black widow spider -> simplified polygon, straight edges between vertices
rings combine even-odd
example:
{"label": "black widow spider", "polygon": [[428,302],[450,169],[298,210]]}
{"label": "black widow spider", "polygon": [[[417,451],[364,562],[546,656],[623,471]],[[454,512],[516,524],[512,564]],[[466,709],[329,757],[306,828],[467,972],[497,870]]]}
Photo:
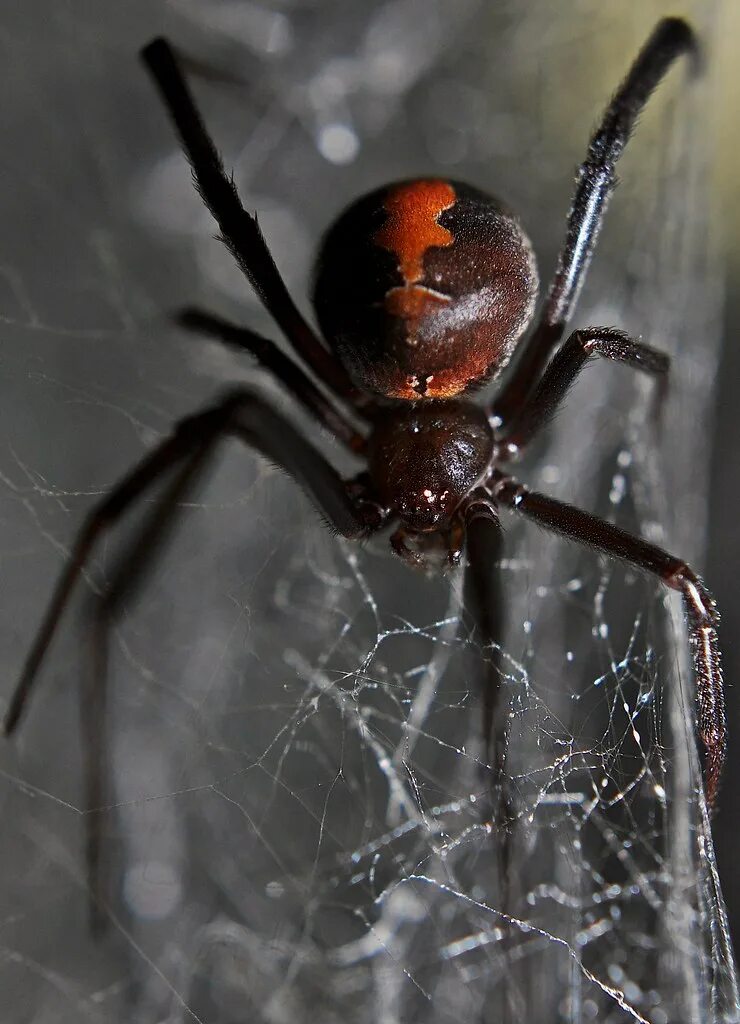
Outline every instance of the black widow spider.
{"label": "black widow spider", "polygon": [[[293,348],[325,390],[270,341],[200,310],[184,310],[179,323],[253,354],[330,432],[366,463],[366,470],[348,484],[301,434],[251,391],[239,388],[206,409],[179,422],[169,437],[141,460],[91,513],[81,530],[32,647],[3,723],[7,735],[15,729],[68,598],[95,541],[167,471],[176,470],[97,607],[94,630],[94,687],[87,702],[87,715],[103,712],[107,624],[145,570],[185,494],[192,488],[222,436],[236,436],[283,468],[304,487],[331,527],[346,538],[365,538],[396,518],[401,522],[390,543],[409,562],[422,565],[425,551],[442,550],[454,565],[467,545],[468,587],[486,632],[493,630],[491,563],[498,549],[500,505],[547,528],[649,572],[683,596],[697,681],[698,731],[705,749],[706,801],[714,808],[725,750],[725,716],[715,603],[701,581],[683,560],[588,513],[527,489],[503,468],[544,428],[592,354],[665,378],[669,358],[614,328],[580,328],[560,344],[583,282],[616,179],[615,165],[649,96],[677,57],[696,49],[692,29],[682,20],[668,17],[656,26],[607,108],[581,166],[558,264],[538,321],[497,398],[480,406],[459,397],[496,376],[507,364],[534,314],[538,280],[532,247],[515,217],[499,202],[464,184],[436,178],[390,184],[358,200],[341,216],[325,238],[318,262],[314,302],[326,344],[314,333],[289,296],[256,221],[244,208],[199,115],[171,48],[163,38],[152,41],[141,54],[175,124],[192,169],[195,184],[219,226],[223,240]],[[96,730],[90,765],[102,769],[102,738]],[[90,874],[95,875],[97,842],[93,834],[88,847]],[[101,783],[90,784],[93,807],[102,805]],[[496,695],[486,695],[491,718]]]}

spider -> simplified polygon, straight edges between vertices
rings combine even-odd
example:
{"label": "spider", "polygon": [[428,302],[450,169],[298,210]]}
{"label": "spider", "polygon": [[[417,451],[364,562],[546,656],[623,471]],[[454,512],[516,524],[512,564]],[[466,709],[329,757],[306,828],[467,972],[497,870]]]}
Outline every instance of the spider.
{"label": "spider", "polygon": [[[546,528],[651,574],[683,597],[696,676],[698,732],[704,748],[707,804],[714,809],[725,751],[725,716],[715,603],[699,577],[683,560],[589,513],[526,488],[506,468],[548,424],[572,383],[593,355],[613,360],[665,381],[669,357],[611,327],[582,327],[563,339],[592,256],[616,177],[614,168],[649,97],[678,56],[696,52],[694,33],[682,19],[668,18],[658,22],[605,111],[581,164],[559,259],[540,314],[526,341],[519,345],[535,317],[538,276],[532,247],[517,219],[500,201],[460,182],[435,178],[394,182],[359,199],[343,213],[326,235],[319,255],[313,297],[322,338],[313,331],[291,299],[254,217],[245,211],[200,116],[170,45],[160,37],[144,48],[141,56],[163,99],[191,165],[195,185],[218,224],[223,241],[311,376],[272,342],[199,309],[179,313],[179,324],[252,354],[340,442],[365,463],[364,472],[346,482],[317,449],[258,394],[242,387],[176,424],[171,434],[146,455],[91,512],[78,536],[24,666],[3,723],[6,735],[16,728],[73,587],[95,542],[165,474],[171,478],[100,601],[93,624],[94,674],[85,712],[103,711],[107,624],[145,571],[183,501],[224,437],[236,437],[294,476],[338,535],[360,540],[397,521],[390,545],[409,564],[422,565],[434,553],[456,566],[466,547],[469,589],[488,632],[493,630],[491,571],[500,536],[499,507],[508,509]],[[477,404],[465,396],[500,375],[520,346],[520,351],[495,399]],[[88,869],[95,874],[97,839],[88,838]],[[92,763],[102,763],[102,739],[93,733]],[[92,806],[102,807],[100,784],[89,793]],[[496,694],[487,696],[491,713]]]}

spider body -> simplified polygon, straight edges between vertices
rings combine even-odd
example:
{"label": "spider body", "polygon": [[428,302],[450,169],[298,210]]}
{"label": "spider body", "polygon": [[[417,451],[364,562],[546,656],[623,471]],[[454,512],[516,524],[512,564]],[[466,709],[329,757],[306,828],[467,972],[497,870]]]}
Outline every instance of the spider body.
{"label": "spider body", "polygon": [[[362,539],[395,519],[401,523],[390,539],[395,551],[413,564],[427,551],[442,548],[454,564],[466,546],[466,599],[484,644],[496,647],[499,605],[492,575],[501,550],[500,507],[647,572],[682,595],[697,680],[697,726],[704,747],[707,802],[714,806],[725,752],[725,714],[715,603],[699,578],[682,559],[583,510],[531,491],[507,472],[506,461],[524,448],[547,424],[591,356],[606,358],[665,380],[669,357],[611,327],[582,327],[564,339],[616,180],[615,166],[651,93],[677,58],[695,48],[693,33],[683,20],[667,17],[656,26],[606,110],[581,164],[558,261],[532,332],[522,340],[534,310],[538,276],[530,244],[517,221],[500,203],[463,184],[430,177],[388,185],[353,203],[327,234],[319,258],[313,299],[324,339],[312,330],[289,295],[255,219],[245,211],[203,123],[170,46],[159,38],[142,51],[191,163],[197,187],[220,228],[222,238],[311,376],[271,341],[201,310],[183,310],[177,322],[248,352],[273,374],[314,419],[365,463],[364,471],[348,483],[308,438],[251,389],[241,388],[178,424],[92,511],[77,539],[32,646],[3,723],[8,734],[16,727],[70,594],[97,539],[166,474],[168,481],[125,559],[111,574],[91,629],[96,686],[90,690],[89,724],[103,712],[108,623],[146,569],[222,437],[238,438],[282,468],[300,484],[334,530],[348,539]],[[502,768],[505,745],[496,713],[500,676],[493,668],[486,684],[484,733],[492,763]],[[105,807],[103,734],[100,728],[90,734],[89,805]],[[496,395],[478,403],[462,396],[503,370],[520,340],[518,355]],[[88,843],[91,889],[99,889],[97,834]]]}
{"label": "spider body", "polygon": [[371,488],[384,507],[395,512],[410,533],[445,532],[466,498],[489,475],[494,455],[494,432],[485,411],[475,404],[463,400],[427,401],[410,405],[404,404],[383,411],[369,439],[367,454]]}
{"label": "spider body", "polygon": [[323,334],[358,388],[386,398],[415,402],[421,399],[448,399],[492,379],[508,364],[515,346],[532,319],[539,280],[530,241],[516,218],[499,201],[466,184],[440,179],[416,179],[388,184],[355,201],[326,234],[318,260],[313,301]]}

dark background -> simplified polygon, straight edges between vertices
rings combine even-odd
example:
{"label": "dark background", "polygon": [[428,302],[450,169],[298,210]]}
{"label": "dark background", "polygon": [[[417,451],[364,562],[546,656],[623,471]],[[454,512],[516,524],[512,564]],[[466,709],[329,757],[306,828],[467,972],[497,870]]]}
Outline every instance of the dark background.
{"label": "dark background", "polygon": [[[481,792],[478,691],[457,626],[460,581],[417,579],[376,544],[359,553],[328,535],[297,488],[252,455],[228,447],[206,486],[189,502],[176,540],[115,630],[110,724],[113,794],[102,810],[111,878],[107,933],[94,939],[88,929],[77,683],[85,666],[86,597],[109,582],[120,538],[103,543],[49,660],[24,730],[2,750],[0,929],[4,1021],[431,1021],[632,1019],[576,962],[651,1020],[733,1020],[733,982],[696,790],[685,639],[676,607],[668,621],[660,590],[567,545],[508,523],[503,575],[513,730],[510,777],[525,810],[513,842],[514,892],[503,893],[481,815],[465,795]],[[1,602],[4,697],[10,693],[54,577],[87,509],[177,420],[231,381],[256,381],[284,412],[291,408],[271,381],[229,352],[171,328],[169,311],[195,301],[277,336],[213,233],[136,53],[152,35],[166,31],[186,55],[209,124],[304,310],[316,240],[345,202],[383,181],[416,173],[446,173],[499,193],[522,215],[546,281],[560,241],[575,166],[604,102],[659,15],[686,12],[705,42],[706,76],[692,87],[678,68],[650,107],[620,168],[622,179],[576,321],[616,323],[673,353],[674,366],[666,429],[657,441],[645,426],[650,390],[617,367],[590,367],[523,476],[535,485],[657,537],[704,571],[721,607],[732,745],[714,840],[730,921],[740,921],[737,852],[740,642],[737,348],[740,215],[736,198],[738,16],[729,3],[649,4],[430,2],[46,2],[5,10],[0,21],[4,81],[0,258]],[[480,908],[502,910],[536,929],[508,934],[502,918]],[[574,754],[593,734],[607,736],[594,760]],[[589,815],[585,809],[603,774],[609,783]]]}

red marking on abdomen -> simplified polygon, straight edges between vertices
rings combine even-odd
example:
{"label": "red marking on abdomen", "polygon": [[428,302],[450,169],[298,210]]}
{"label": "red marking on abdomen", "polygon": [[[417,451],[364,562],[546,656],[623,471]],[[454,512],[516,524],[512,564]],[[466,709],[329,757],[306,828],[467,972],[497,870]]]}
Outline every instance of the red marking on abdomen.
{"label": "red marking on abdomen", "polygon": [[398,257],[400,270],[406,286],[413,285],[423,277],[423,257],[429,247],[448,247],[454,240],[452,233],[438,223],[438,217],[456,202],[456,192],[450,183],[440,180],[420,180],[399,185],[388,193],[384,204],[388,217],[387,222],[374,234],[374,241]]}

